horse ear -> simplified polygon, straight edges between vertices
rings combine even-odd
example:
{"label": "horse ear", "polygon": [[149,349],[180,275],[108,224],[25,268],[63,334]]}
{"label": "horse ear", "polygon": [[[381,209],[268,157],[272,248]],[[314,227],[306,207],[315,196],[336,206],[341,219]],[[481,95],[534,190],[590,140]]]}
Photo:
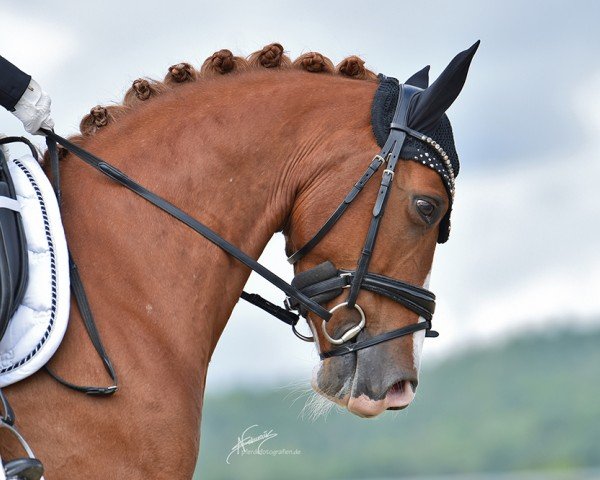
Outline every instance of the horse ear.
{"label": "horse ear", "polygon": [[426,89],[429,85],[429,74],[430,66],[428,65],[422,69],[414,74],[408,79],[403,83],[410,85],[423,89]]}
{"label": "horse ear", "polygon": [[431,132],[447,109],[451,106],[460,93],[465,82],[469,67],[472,59],[480,43],[479,40],[468,49],[456,55],[445,69],[433,83],[433,84],[423,91],[416,94],[409,118],[409,126],[414,129],[426,133]]}

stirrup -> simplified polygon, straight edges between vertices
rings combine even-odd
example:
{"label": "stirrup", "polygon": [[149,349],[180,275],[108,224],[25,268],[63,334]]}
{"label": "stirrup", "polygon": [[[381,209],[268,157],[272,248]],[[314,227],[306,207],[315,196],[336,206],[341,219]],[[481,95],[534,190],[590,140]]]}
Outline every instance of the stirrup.
{"label": "stirrup", "polygon": [[40,480],[44,472],[43,466],[41,462],[34,458],[22,458],[9,461],[3,465],[5,472],[6,480]]}
{"label": "stirrup", "polygon": [[21,458],[12,460],[5,462],[0,458],[0,479],[5,480],[43,480],[43,475],[44,471],[42,463],[36,459],[32,450],[24,438],[14,425],[15,421],[15,414],[7,399],[0,388],[0,405],[3,409],[0,413],[0,430],[5,429],[12,433],[24,449],[29,458]]}

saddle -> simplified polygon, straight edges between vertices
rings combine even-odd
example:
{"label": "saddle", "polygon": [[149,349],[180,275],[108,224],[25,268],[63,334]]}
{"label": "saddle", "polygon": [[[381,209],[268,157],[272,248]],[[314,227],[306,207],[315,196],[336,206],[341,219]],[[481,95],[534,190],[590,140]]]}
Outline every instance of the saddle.
{"label": "saddle", "polygon": [[28,254],[21,214],[21,207],[18,201],[15,189],[4,153],[0,149],[0,340],[4,336],[10,320],[23,299],[28,275]]}

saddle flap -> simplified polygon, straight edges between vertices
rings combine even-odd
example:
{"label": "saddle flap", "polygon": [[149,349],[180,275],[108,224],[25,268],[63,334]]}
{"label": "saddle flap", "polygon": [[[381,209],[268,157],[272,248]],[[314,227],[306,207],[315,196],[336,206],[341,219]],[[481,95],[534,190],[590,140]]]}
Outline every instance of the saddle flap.
{"label": "saddle flap", "polygon": [[21,301],[25,291],[28,269],[28,253],[19,205],[14,187],[6,161],[2,155],[0,159],[0,340],[3,336],[10,320]]}

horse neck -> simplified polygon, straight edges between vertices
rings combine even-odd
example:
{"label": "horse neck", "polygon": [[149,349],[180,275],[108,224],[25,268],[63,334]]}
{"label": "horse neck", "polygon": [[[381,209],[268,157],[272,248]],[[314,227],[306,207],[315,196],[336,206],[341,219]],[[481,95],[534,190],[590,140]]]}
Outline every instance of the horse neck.
{"label": "horse neck", "polygon": [[[91,139],[85,146],[121,169],[140,183],[196,217],[245,252],[257,258],[272,235],[282,227],[292,207],[296,193],[324,168],[320,152],[335,118],[338,128],[344,128],[338,114],[342,100],[339,85],[302,73],[279,73],[216,80],[206,85],[189,84],[144,105]],[[250,273],[248,269],[180,223],[125,189],[110,183],[88,168],[69,160],[63,169],[65,220],[69,242],[77,260],[98,317],[118,324],[119,336],[144,334],[148,338],[138,355],[162,353],[177,356],[183,368],[206,367],[217,341]],[[344,81],[342,85],[354,92],[360,82]],[[367,113],[370,95],[361,95]],[[123,312],[127,313],[127,322],[122,321]]]}

